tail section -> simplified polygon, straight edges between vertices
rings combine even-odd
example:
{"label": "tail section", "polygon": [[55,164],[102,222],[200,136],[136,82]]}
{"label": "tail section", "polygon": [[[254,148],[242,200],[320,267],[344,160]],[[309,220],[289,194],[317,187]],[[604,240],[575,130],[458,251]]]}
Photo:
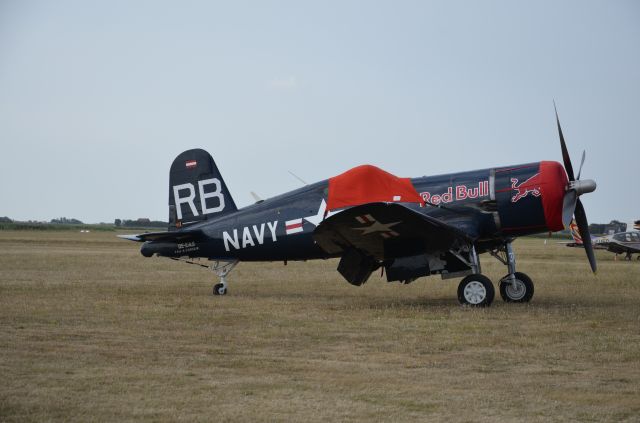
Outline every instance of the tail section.
{"label": "tail section", "polygon": [[169,204],[169,231],[178,229],[185,225],[206,220],[214,217],[218,217],[237,210],[236,206],[224,181],[213,159],[209,153],[201,149],[190,149],[177,156],[170,169]]}

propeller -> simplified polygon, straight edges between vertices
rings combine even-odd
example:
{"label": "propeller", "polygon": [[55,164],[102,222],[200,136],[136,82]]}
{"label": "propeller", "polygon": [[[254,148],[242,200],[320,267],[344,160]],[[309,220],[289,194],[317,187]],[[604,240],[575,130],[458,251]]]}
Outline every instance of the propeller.
{"label": "propeller", "polygon": [[576,179],[579,180],[580,180],[580,177],[583,165],[584,165],[586,153],[585,150],[583,150],[580,167],[579,168],[578,174]]}
{"label": "propeller", "polygon": [[554,107],[564,165],[569,181],[563,201],[563,210],[562,217],[565,228],[569,226],[572,216],[574,216],[583,241],[584,248],[592,270],[595,273],[597,269],[596,261],[588,227],[588,222],[585,211],[579,196],[586,193],[593,192],[596,188],[596,183],[592,180],[580,180],[580,177],[586,154],[583,152],[577,179],[574,175],[573,167],[571,161],[566,145],[558,116],[557,109],[554,101]]}

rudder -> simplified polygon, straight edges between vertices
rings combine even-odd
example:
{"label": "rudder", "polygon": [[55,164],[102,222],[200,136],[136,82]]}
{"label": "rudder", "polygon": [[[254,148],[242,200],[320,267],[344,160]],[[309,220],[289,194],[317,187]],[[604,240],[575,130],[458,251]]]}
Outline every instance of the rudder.
{"label": "rudder", "polygon": [[169,187],[169,230],[176,230],[186,225],[224,215],[237,210],[236,206],[224,181],[211,155],[203,149],[190,149],[178,155],[171,165]]}

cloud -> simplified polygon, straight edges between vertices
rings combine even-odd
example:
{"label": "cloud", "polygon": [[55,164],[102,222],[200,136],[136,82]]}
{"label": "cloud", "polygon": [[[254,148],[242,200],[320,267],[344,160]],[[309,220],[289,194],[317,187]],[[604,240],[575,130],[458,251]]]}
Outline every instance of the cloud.
{"label": "cloud", "polygon": [[269,86],[276,89],[289,90],[296,89],[298,85],[297,77],[293,76],[289,76],[285,78],[275,78],[269,81]]}

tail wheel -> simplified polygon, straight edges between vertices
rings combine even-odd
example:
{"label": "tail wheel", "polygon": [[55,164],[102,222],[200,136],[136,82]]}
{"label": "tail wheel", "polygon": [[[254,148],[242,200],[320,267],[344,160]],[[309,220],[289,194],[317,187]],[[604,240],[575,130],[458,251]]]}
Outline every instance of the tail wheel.
{"label": "tail wheel", "polygon": [[461,304],[477,307],[486,307],[492,304],[495,295],[495,291],[491,280],[485,276],[480,274],[474,274],[466,277],[460,282],[458,289],[458,299]]}
{"label": "tail wheel", "polygon": [[213,295],[226,295],[227,291],[226,287],[221,283],[217,283],[219,284],[214,285],[213,290]]}
{"label": "tail wheel", "polygon": [[532,281],[526,274],[519,272],[514,273],[515,280],[510,279],[508,275],[503,278],[500,283],[500,292],[502,299],[506,302],[524,303],[528,302],[532,299],[534,292],[534,286]]}

